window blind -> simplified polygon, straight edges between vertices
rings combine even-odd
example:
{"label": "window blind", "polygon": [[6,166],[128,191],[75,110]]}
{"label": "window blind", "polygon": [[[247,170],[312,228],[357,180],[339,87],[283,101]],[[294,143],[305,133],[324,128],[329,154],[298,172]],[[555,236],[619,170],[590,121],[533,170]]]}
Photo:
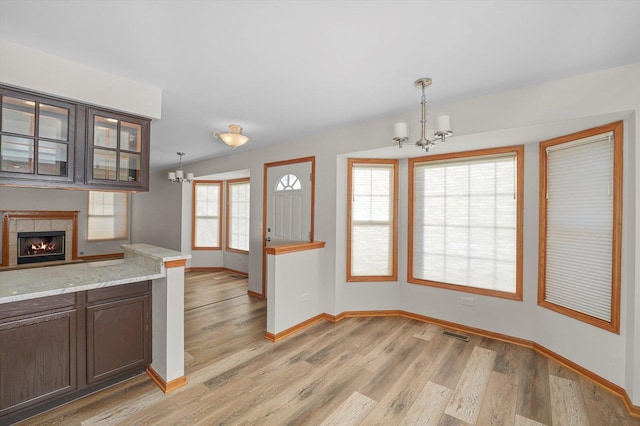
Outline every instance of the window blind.
{"label": "window blind", "polygon": [[128,239],[128,194],[123,192],[115,192],[89,191],[88,196],[87,237],[88,241]]}
{"label": "window blind", "polygon": [[545,300],[558,305],[607,321],[611,321],[613,221],[613,132],[562,144],[554,145],[546,148],[547,163],[545,285]]}
{"label": "window blind", "polygon": [[194,222],[193,243],[194,247],[213,248],[217,248],[221,246],[220,241],[220,213],[221,209],[220,198],[220,182],[202,182],[194,181]]}
{"label": "window blind", "polygon": [[421,280],[515,293],[517,284],[517,162],[515,152],[503,154],[467,157],[437,161],[427,161],[414,164],[413,253],[412,278]]}
{"label": "window blind", "polygon": [[227,221],[228,225],[228,248],[245,251],[249,251],[249,229],[250,207],[250,184],[247,180],[246,182],[230,183],[228,185],[229,208]]}
{"label": "window blind", "polygon": [[395,163],[369,163],[352,163],[351,176],[351,191],[350,268],[350,276],[394,276],[394,189]]}

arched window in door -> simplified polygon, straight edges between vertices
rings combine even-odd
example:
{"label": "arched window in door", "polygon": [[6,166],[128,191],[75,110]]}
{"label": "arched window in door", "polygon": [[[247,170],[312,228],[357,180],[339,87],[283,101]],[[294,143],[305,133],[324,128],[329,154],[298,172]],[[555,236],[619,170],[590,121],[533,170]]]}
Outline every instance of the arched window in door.
{"label": "arched window in door", "polygon": [[301,183],[299,179],[296,175],[292,174],[286,174],[279,178],[276,185],[275,192],[288,191],[301,191],[302,187]]}

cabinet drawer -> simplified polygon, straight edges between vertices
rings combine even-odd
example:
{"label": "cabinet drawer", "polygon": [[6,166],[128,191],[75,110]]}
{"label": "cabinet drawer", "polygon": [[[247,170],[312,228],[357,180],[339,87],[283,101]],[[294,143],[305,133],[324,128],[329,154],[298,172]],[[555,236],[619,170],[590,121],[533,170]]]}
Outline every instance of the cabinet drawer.
{"label": "cabinet drawer", "polygon": [[2,304],[2,309],[0,309],[0,323],[9,318],[27,315],[37,314],[42,312],[73,306],[76,304],[76,293],[69,293],[60,295],[44,297],[40,298],[21,301],[10,303]]}
{"label": "cabinet drawer", "polygon": [[144,281],[142,282],[126,284],[92,290],[87,292],[87,303],[90,304],[97,302],[113,299],[123,298],[147,293],[150,288],[150,281]]}

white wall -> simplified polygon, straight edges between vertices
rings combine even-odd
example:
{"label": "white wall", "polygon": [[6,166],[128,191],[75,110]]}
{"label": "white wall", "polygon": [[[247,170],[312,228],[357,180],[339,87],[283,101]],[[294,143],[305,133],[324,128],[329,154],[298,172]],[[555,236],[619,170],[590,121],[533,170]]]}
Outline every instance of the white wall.
{"label": "white wall", "polygon": [[[88,191],[78,191],[53,189],[4,187],[0,186],[0,211],[11,210],[46,210],[79,211],[78,218],[78,256],[84,256],[117,253],[122,253],[121,245],[131,243],[131,232],[128,239],[112,241],[92,242],[87,242],[87,225]],[[0,226],[0,241],[2,236],[2,231]],[[0,244],[0,257],[2,249]]]}
{"label": "white wall", "polygon": [[[251,200],[262,200],[263,163],[316,155],[316,240],[326,241],[323,292],[318,297],[323,311],[332,314],[353,310],[400,309],[535,341],[626,389],[635,404],[640,405],[640,380],[637,367],[640,362],[640,291],[637,287],[640,275],[635,265],[640,263],[640,227],[637,213],[640,209],[640,186],[638,174],[633,173],[640,163],[640,137],[636,125],[640,108],[640,63],[459,102],[430,109],[429,120],[445,110],[453,115],[456,136],[444,145],[439,145],[431,152],[440,153],[525,143],[524,302],[473,295],[475,307],[460,305],[461,292],[415,285],[406,283],[406,242],[407,238],[406,161],[402,162],[400,188],[400,228],[399,281],[395,283],[345,283],[346,231],[346,157],[351,156],[409,157],[423,155],[421,151],[409,146],[402,149],[391,147],[392,123],[399,119],[409,120],[412,138],[419,134],[418,99],[412,112],[343,128],[261,149],[252,150],[190,164],[190,171],[203,176],[208,170],[227,171],[249,168],[252,176]],[[611,122],[625,119],[625,144],[624,205],[622,279],[622,322],[620,335],[610,333],[537,306],[538,182],[537,143],[543,140]],[[251,253],[249,259],[249,289],[261,293],[262,206],[254,201],[251,206]],[[164,194],[152,188],[150,199],[163,198]]]}

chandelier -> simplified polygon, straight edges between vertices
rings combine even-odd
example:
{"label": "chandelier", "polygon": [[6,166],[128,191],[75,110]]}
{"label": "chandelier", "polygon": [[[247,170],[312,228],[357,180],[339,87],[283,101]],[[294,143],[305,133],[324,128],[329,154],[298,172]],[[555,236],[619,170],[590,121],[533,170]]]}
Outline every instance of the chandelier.
{"label": "chandelier", "polygon": [[219,138],[228,145],[234,148],[238,147],[245,144],[249,139],[248,137],[242,134],[242,127],[238,125],[232,124],[229,127],[229,133],[213,132],[214,137]]}
{"label": "chandelier", "polygon": [[177,170],[168,173],[168,178],[170,182],[179,183],[186,183],[190,184],[194,179],[194,173],[186,173],[186,178],[182,168],[182,157],[186,154],[183,152],[178,152],[175,154],[179,155],[180,160],[179,161],[179,165]]}
{"label": "chandelier", "polygon": [[[445,142],[446,137],[453,136],[453,131],[451,125],[451,117],[447,114],[442,114],[437,116],[435,120],[435,131],[426,128],[426,118],[427,114],[426,107],[426,100],[425,89],[432,84],[432,78],[421,78],[415,81],[414,85],[418,88],[422,88],[421,107],[421,138],[414,144],[428,152],[430,147],[435,145],[435,141],[439,140]],[[401,148],[408,139],[408,129],[407,122],[395,122],[394,129],[394,135],[393,139],[398,145]]]}

